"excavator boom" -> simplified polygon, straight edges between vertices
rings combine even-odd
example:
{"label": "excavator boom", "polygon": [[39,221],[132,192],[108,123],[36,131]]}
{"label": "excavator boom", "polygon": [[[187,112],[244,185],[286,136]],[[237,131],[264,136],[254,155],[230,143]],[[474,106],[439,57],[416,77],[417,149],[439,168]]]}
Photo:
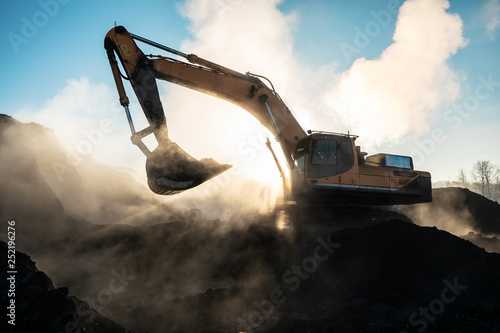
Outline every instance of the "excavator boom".
{"label": "excavator boom", "polygon": [[[292,157],[298,140],[307,135],[276,92],[265,84],[255,75],[240,73],[209,61],[192,54],[188,55],[129,33],[121,26],[110,29],[105,39],[105,46],[120,97],[120,102],[124,106],[133,135],[132,140],[148,157],[147,164],[149,183],[152,190],[161,194],[173,194],[195,186],[227,169],[228,165],[220,165],[213,160],[197,161],[169,140],[164,111],[159,96],[156,79],[164,80],[226,100],[246,110],[261,122],[279,141],[289,165],[293,163]],[[124,89],[122,77],[130,81],[150,126],[142,131],[135,132],[128,107],[129,101]],[[190,63],[159,56],[146,56],[137,46],[134,39],[157,47],[187,59]],[[151,153],[140,139],[152,132],[155,136],[159,147]],[[116,59],[115,54],[120,58],[126,75],[121,75]]]}
{"label": "excavator boom", "polygon": [[140,86],[143,91],[147,84],[151,89],[151,95],[145,98],[139,97],[148,118],[155,122],[163,121],[164,117],[154,78],[167,81],[226,100],[242,108],[250,113],[262,123],[278,139],[289,162],[292,162],[292,156],[296,146],[297,140],[307,135],[277,93],[261,81],[258,76],[240,73],[209,61],[192,54],[188,55],[176,50],[162,46],[161,48],[187,59],[190,63],[183,62],[165,57],[146,57],[133,40],[136,39],[155,46],[159,45],[141,37],[129,33],[122,27],[115,27],[106,36],[105,46],[109,55],[112,50],[118,54],[133,85]]}

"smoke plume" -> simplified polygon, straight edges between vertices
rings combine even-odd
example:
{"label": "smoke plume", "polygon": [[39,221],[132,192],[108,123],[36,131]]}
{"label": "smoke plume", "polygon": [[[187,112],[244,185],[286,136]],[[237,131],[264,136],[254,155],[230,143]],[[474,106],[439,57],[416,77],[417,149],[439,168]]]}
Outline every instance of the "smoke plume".
{"label": "smoke plume", "polygon": [[349,110],[353,132],[361,134],[372,144],[379,144],[389,141],[394,141],[408,135],[417,136],[424,133],[433,119],[432,114],[441,107],[456,100],[460,94],[460,83],[459,76],[447,63],[450,57],[467,44],[462,34],[463,26],[462,20],[458,15],[447,12],[450,6],[447,0],[408,0],[400,7],[392,44],[383,51],[379,58],[372,60],[363,58],[357,59],[349,70],[342,74],[340,81],[335,85],[327,96],[328,102],[332,109],[343,114],[345,119]]}

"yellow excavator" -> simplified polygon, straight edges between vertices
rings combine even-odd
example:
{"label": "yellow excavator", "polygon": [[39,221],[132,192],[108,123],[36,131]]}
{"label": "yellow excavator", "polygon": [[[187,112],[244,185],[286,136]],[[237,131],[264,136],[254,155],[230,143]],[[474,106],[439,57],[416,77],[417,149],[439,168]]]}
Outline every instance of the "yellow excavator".
{"label": "yellow excavator", "polygon": [[[128,32],[123,26],[115,26],[106,35],[104,44],[118,91],[121,105],[124,107],[132,134],[132,141],[146,156],[146,167],[149,188],[155,193],[168,195],[178,193],[196,186],[216,176],[232,166],[209,159],[196,160],[169,139],[165,116],[157,88],[156,79],[160,79],[220,98],[241,107],[260,121],[275,137],[283,151],[292,179],[286,180],[284,171],[268,143],[285,183],[291,184],[286,189],[285,197],[300,204],[381,205],[412,204],[432,201],[431,176],[428,172],[414,170],[412,157],[381,153],[369,156],[354,144],[357,136],[346,134],[318,131],[304,131],[266,77],[249,73],[243,74],[199,57],[193,54],[187,54]],[[129,100],[125,92],[122,78],[130,82],[149,124],[145,129],[136,132],[129,108]],[[140,50],[135,41],[147,44],[187,60],[186,62],[163,56],[146,55]],[[159,145],[152,151],[147,148],[142,139],[152,133]],[[119,69],[116,54],[122,65],[124,73]]]}

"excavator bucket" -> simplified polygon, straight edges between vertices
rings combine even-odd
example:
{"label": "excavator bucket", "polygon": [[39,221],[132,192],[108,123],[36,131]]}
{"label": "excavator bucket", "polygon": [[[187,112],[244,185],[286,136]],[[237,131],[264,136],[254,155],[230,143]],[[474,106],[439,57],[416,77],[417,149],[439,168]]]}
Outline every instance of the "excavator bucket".
{"label": "excavator bucket", "polygon": [[[175,194],[194,187],[218,175],[231,167],[231,165],[221,164],[212,159],[203,159],[199,161],[188,154],[168,138],[168,133],[165,116],[160,98],[156,81],[157,72],[154,68],[153,62],[146,57],[135,44],[124,27],[116,27],[107,34],[105,40],[105,47],[120,98],[120,102],[125,110],[132,134],[132,142],[139,147],[146,156],[146,170],[148,178],[148,185],[153,192],[164,195]],[[128,107],[129,103],[122,81],[122,77],[130,81],[150,126],[136,133]],[[152,152],[141,142],[142,138],[152,133],[154,134],[159,146]],[[121,75],[115,55],[116,51],[126,72],[126,76]]]}
{"label": "excavator bucket", "polygon": [[158,194],[166,195],[175,194],[194,187],[218,175],[231,167],[229,164],[221,164],[210,158],[205,158],[198,161],[187,153],[174,142],[170,141],[160,145],[147,157],[146,164],[146,170],[148,178],[148,184],[151,190]]}

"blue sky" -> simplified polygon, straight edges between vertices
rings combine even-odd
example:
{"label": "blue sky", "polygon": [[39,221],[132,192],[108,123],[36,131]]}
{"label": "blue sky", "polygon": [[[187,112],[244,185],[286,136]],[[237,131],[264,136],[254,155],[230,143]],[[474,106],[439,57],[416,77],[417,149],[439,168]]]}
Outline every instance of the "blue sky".
{"label": "blue sky", "polygon": [[[247,13],[256,35],[267,30],[287,41],[264,45],[247,38],[251,52],[242,47],[237,50],[231,49],[241,35],[230,36],[232,32],[247,31],[238,25],[242,20],[231,22],[246,5],[242,0],[198,1],[129,1],[40,0],[3,2],[1,13],[1,69],[3,85],[0,95],[0,112],[19,117],[24,121],[35,120],[62,133],[65,126],[76,132],[84,131],[85,127],[76,128],[75,121],[92,129],[95,125],[80,121],[85,117],[96,117],[97,109],[107,113],[108,95],[117,98],[103,44],[104,35],[116,22],[132,32],[163,44],[218,61],[242,71],[266,70],[260,74],[273,77],[280,94],[305,128],[321,125],[321,129],[342,132],[347,130],[346,113],[352,112],[351,119],[356,119],[356,98],[370,94],[363,91],[349,92],[349,111],[335,100],[329,105],[336,110],[317,116],[316,101],[330,93],[332,99],[346,90],[332,86],[338,83],[356,81],[373,66],[381,76],[387,65],[377,60],[391,46],[402,1],[372,0],[307,1],[301,0],[267,1],[266,5],[259,1]],[[436,181],[456,178],[459,168],[470,170],[474,161],[485,158],[500,165],[500,85],[495,85],[500,79],[500,5],[498,0],[450,0],[446,14],[451,22],[457,22],[457,14],[463,23],[459,40],[447,50],[450,54],[439,59],[441,65],[429,78],[449,76],[441,85],[450,85],[419,109],[402,111],[407,129],[399,129],[398,117],[379,118],[369,106],[362,112],[383,120],[384,124],[375,123],[352,125],[360,137],[379,135],[380,140],[360,141],[374,153],[380,151],[416,155],[416,168],[431,171]],[[68,100],[83,104],[68,111],[75,119],[57,112],[51,107],[65,95],[84,90],[90,100],[74,96]],[[424,43],[422,48],[413,50],[415,69],[422,65],[419,59],[428,59],[429,52]],[[119,130],[116,134],[127,132],[125,117],[115,112],[110,116]],[[412,64],[400,64],[402,71],[408,70],[407,76],[399,74],[399,81],[411,81],[414,74]],[[405,96],[397,96],[400,106],[420,103],[418,97],[404,101]],[[374,28],[365,46],[356,42],[369,28]],[[411,33],[401,30],[405,38],[412,33],[417,35],[426,29],[413,24]],[[228,152],[218,157],[224,161],[242,145],[228,146]],[[125,166],[128,158],[122,157],[114,163],[109,157],[102,162]],[[95,159],[106,156],[105,145],[95,150]],[[457,118],[456,105],[470,109]],[[166,85],[164,94],[171,97],[177,90]],[[110,139],[110,145],[120,144],[121,136]],[[178,115],[173,114],[166,119],[182,122]],[[486,95],[484,80],[494,82],[485,87],[493,89]],[[248,56],[238,63],[238,50]],[[478,101],[474,97],[478,88],[484,97]],[[320,95],[315,92],[331,84],[331,90],[327,89]],[[354,47],[356,51],[346,55],[346,47]],[[357,58],[364,58],[366,62],[353,65]],[[424,125],[415,126],[414,120],[421,120]],[[407,23],[415,15],[407,12]],[[59,139],[71,141],[67,133]],[[128,139],[123,139],[123,147],[130,145]],[[273,17],[278,17],[282,25],[277,24]],[[187,98],[197,99],[198,94],[194,94]],[[382,12],[390,14],[378,19]],[[95,99],[102,91],[102,100]],[[110,104],[108,109],[116,108],[116,104]],[[432,91],[432,85],[422,91]],[[325,74],[330,73],[331,83]],[[60,118],[59,124],[52,118]],[[417,112],[424,113],[419,119]],[[189,144],[195,150],[194,143]]]}

